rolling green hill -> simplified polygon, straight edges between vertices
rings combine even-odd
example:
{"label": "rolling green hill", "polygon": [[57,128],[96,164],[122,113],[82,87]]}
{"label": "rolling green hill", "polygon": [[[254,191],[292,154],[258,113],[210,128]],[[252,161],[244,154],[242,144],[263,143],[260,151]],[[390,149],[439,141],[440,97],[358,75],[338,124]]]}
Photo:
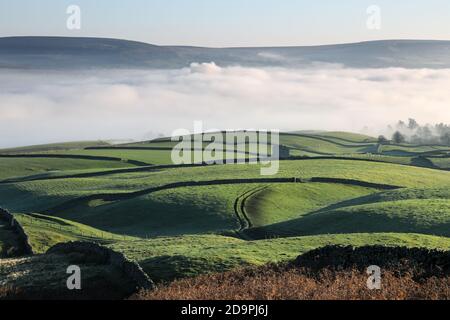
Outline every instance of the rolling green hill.
{"label": "rolling green hill", "polygon": [[[150,170],[143,172],[121,173],[89,178],[56,179],[0,184],[1,204],[14,212],[43,212],[97,227],[106,231],[123,232],[135,235],[145,235],[168,234],[161,225],[166,218],[172,225],[165,224],[168,231],[178,224],[189,225],[178,221],[198,216],[197,220],[191,220],[193,225],[203,226],[196,230],[205,232],[235,229],[236,224],[232,208],[235,198],[247,190],[239,189],[246,184],[245,178],[252,181],[250,188],[274,184],[259,175],[259,165],[225,165],[188,168],[174,168],[162,170]],[[319,194],[316,200],[326,206],[334,200],[319,199],[321,196],[328,197],[333,195],[329,192],[335,185],[336,201],[349,199],[345,194],[347,188],[355,197],[368,193],[364,188],[357,192],[360,183],[372,183],[374,188],[378,186],[407,187],[421,186],[437,187],[449,184],[450,172],[390,164],[361,161],[339,160],[316,160],[281,161],[279,174],[268,179],[287,179],[284,188],[292,187],[296,188],[316,185],[315,179],[326,179],[334,186],[329,186],[327,192],[314,191]],[[185,193],[182,186],[169,187],[172,184],[181,182],[187,184]],[[168,190],[160,191],[152,189],[169,185]],[[303,179],[303,183],[294,183],[294,176]],[[132,214],[123,217],[121,212],[129,212],[133,208]],[[184,216],[176,218],[177,213],[182,210]],[[182,234],[186,230],[181,230],[175,234]],[[346,185],[356,187],[350,190]],[[159,217],[157,224],[154,217]],[[198,186],[200,182],[206,186]],[[150,230],[143,234],[144,229]],[[314,209],[320,209],[319,204]],[[159,228],[152,228],[159,224]],[[344,183],[344,188],[339,188]],[[286,213],[276,213],[282,215]]]}
{"label": "rolling green hill", "polygon": [[[443,146],[379,145],[375,139],[364,135],[341,132],[303,132],[281,133],[280,144],[289,149],[290,155],[279,162],[279,172],[273,176],[260,176],[260,165],[249,164],[197,165],[172,165],[170,155],[174,142],[167,139],[112,145],[101,142],[73,143],[4,150],[0,150],[0,206],[13,212],[29,237],[35,253],[42,254],[54,244],[75,240],[99,242],[136,260],[153,279],[161,281],[211,272],[228,270],[237,266],[289,260],[308,250],[330,244],[368,245],[375,244],[394,246],[398,245],[450,249],[450,174],[448,160],[449,148]],[[0,224],[0,243],[2,254],[14,243],[14,236]],[[254,156],[247,152],[239,156],[248,158]]]}
{"label": "rolling green hill", "polygon": [[250,236],[256,238],[263,238],[277,236],[293,236],[327,234],[352,233],[391,232],[402,233],[415,232],[433,235],[450,236],[450,199],[415,199],[413,200],[389,201],[348,207],[332,210],[313,213],[299,219],[287,221],[253,230],[248,230]]}
{"label": "rolling green hill", "polygon": [[[0,179],[37,174],[49,175],[56,171],[98,168],[111,168],[124,167],[121,162],[134,166],[161,165],[171,165],[171,150],[178,143],[165,138],[147,141],[112,145],[102,141],[65,143],[0,150],[0,155],[19,155],[23,157],[34,157],[39,156],[43,158],[34,158],[8,159],[12,161],[24,161],[22,165],[13,167],[11,173],[0,175]],[[293,132],[280,134],[280,144],[289,150],[290,157],[341,157],[410,165],[422,167],[450,169],[449,159],[450,147],[446,146],[439,146],[396,144],[379,145],[375,138],[358,134],[342,132]],[[251,149],[247,147],[246,154],[238,154],[238,158],[255,158],[254,154],[248,153]],[[74,161],[71,165],[69,160],[72,155],[75,161],[79,157],[85,157],[85,164]],[[56,156],[65,157],[67,164],[62,164]],[[4,162],[3,167],[8,170],[7,159],[1,159],[0,164]],[[236,136],[245,136],[247,132],[234,132]],[[194,135],[192,139],[200,139],[200,135]],[[209,143],[202,142],[203,148]],[[234,154],[225,154],[230,158]],[[97,161],[107,161],[102,163]]]}
{"label": "rolling green hill", "polygon": [[58,143],[38,145],[29,146],[13,148],[4,149],[0,149],[0,154],[16,154],[20,153],[21,154],[30,153],[51,151],[60,150],[73,150],[82,149],[87,147],[102,146],[106,146],[111,145],[107,142],[103,141],[80,141],[78,142],[74,142]]}
{"label": "rolling green hill", "polygon": [[304,183],[306,184],[287,185],[278,184],[266,185],[264,189],[257,190],[258,192],[249,195],[244,203],[246,213],[252,222],[252,227],[257,227],[292,219],[297,218],[309,212],[317,210],[331,204],[351,199],[376,192],[378,190],[364,187],[348,185],[341,185],[322,183]]}
{"label": "rolling green hill", "polygon": [[61,218],[32,213],[24,214],[17,214],[14,215],[24,229],[27,235],[35,253],[44,253],[52,246],[58,243],[72,241],[89,241],[107,244],[119,240],[136,240],[136,238],[129,237],[106,232],[96,229],[92,227]]}
{"label": "rolling green hill", "polygon": [[325,137],[332,139],[340,140],[350,142],[360,143],[375,142],[377,141],[377,139],[373,137],[367,135],[355,133],[347,132],[333,131],[335,132],[319,132],[314,135]]}
{"label": "rolling green hill", "polygon": [[260,265],[270,262],[279,262],[290,261],[300,254],[319,247],[332,244],[351,245],[356,246],[375,245],[421,247],[446,250],[450,250],[450,238],[411,233],[370,233],[334,234],[297,237],[279,238],[251,241],[244,240],[233,237],[217,235],[188,235],[173,237],[159,237],[147,239],[124,237],[117,234],[106,233],[89,227],[71,222],[67,220],[38,215],[17,215],[19,221],[23,224],[26,231],[30,236],[30,241],[37,253],[43,253],[52,245],[62,241],[81,240],[98,242],[106,245],[116,251],[124,253],[127,257],[138,262],[147,274],[155,281],[169,281],[179,278],[194,276],[205,273],[220,272],[247,265]]}
{"label": "rolling green hill", "polygon": [[21,177],[35,177],[47,173],[66,172],[72,170],[86,170],[106,168],[116,168],[131,167],[134,165],[118,160],[82,159],[60,158],[28,158],[14,157],[2,158],[0,154],[0,179],[5,179]]}

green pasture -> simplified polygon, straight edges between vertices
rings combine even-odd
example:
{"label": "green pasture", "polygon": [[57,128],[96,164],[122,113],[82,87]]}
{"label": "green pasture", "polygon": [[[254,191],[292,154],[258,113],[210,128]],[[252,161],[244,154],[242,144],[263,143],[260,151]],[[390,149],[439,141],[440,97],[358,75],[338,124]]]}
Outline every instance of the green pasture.
{"label": "green pasture", "polygon": [[[261,176],[261,164],[222,164],[203,166],[174,166],[171,160],[171,149],[176,143],[166,139],[113,145],[100,141],[67,143],[0,150],[0,155],[20,154],[25,157],[0,157],[0,206],[13,212],[25,230],[36,253],[43,253],[55,243],[77,240],[98,242],[121,252],[139,263],[155,281],[165,281],[212,272],[219,272],[241,266],[288,261],[302,253],[328,244],[405,246],[450,249],[450,170],[448,158],[449,146],[379,145],[376,138],[345,132],[299,132],[280,134],[280,144],[290,149],[290,159],[280,161],[278,173],[273,176]],[[18,240],[5,225],[0,224],[0,256]],[[239,154],[240,159],[252,157],[248,154]]]}

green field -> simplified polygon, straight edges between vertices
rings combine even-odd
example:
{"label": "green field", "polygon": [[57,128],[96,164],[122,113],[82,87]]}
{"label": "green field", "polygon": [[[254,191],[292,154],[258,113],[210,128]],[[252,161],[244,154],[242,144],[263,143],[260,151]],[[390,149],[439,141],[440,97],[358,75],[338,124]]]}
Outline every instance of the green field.
{"label": "green field", "polygon": [[[374,137],[342,132],[299,132],[280,134],[280,144],[289,150],[289,156],[280,161],[279,172],[274,176],[260,176],[260,164],[231,164],[200,166],[172,166],[170,155],[174,143],[167,139],[112,145],[102,142],[82,142],[0,150],[0,206],[14,213],[26,232],[36,254],[41,254],[56,243],[78,240],[102,243],[138,262],[153,280],[162,281],[205,273],[225,271],[238,266],[291,260],[303,252],[329,244],[406,246],[450,249],[450,175],[448,157],[450,148],[445,146],[379,145]],[[2,256],[16,242],[15,235],[0,223],[0,243]],[[247,153],[239,156],[249,158],[253,156]]]}
{"label": "green field", "polygon": [[96,160],[74,159],[37,158],[36,158],[0,158],[0,180],[21,177],[35,177],[41,174],[52,173],[69,172],[73,170],[83,170],[107,168],[116,168],[131,167],[133,166],[125,162],[117,161]]}
{"label": "green field", "polygon": [[189,236],[133,241],[118,242],[109,246],[131,258],[137,260],[144,270],[156,281],[168,281],[179,278],[213,272],[220,272],[245,265],[260,265],[271,262],[283,262],[292,260],[300,254],[319,247],[332,244],[351,245],[355,246],[376,245],[418,247],[425,247],[446,250],[450,249],[450,238],[404,233],[373,233],[371,234],[347,234],[310,236],[250,241],[214,235],[196,236]]}
{"label": "green field", "polygon": [[16,148],[0,149],[0,154],[22,154],[40,152],[45,152],[59,150],[76,150],[83,149],[89,147],[106,146],[110,146],[109,142],[103,141],[77,141],[79,142],[74,142],[58,143],[38,145],[19,147]]}

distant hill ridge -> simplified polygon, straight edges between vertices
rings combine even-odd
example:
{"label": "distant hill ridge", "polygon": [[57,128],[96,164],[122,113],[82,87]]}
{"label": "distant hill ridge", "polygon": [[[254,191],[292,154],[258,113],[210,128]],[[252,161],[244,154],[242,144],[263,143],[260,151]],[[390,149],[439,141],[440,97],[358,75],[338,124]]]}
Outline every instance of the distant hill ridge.
{"label": "distant hill ridge", "polygon": [[167,69],[187,67],[193,62],[214,62],[222,66],[238,65],[253,67],[275,66],[282,67],[303,67],[316,65],[317,63],[338,64],[348,67],[363,68],[380,68],[391,67],[414,68],[450,68],[450,41],[418,40],[387,40],[333,45],[286,47],[211,48],[180,46],[159,46],[141,42],[115,39],[99,38],[52,37],[6,37],[0,39],[0,68],[30,69],[128,68],[148,68]]}

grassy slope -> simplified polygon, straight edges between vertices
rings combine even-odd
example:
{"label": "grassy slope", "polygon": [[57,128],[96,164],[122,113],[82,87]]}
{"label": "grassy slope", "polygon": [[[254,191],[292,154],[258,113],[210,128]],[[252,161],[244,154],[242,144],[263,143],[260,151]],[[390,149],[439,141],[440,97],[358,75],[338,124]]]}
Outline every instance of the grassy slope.
{"label": "grassy slope", "polygon": [[164,164],[171,164],[171,150],[134,150],[118,149],[116,150],[107,149],[103,150],[68,150],[47,152],[50,154],[80,155],[95,156],[99,156],[114,157],[129,160],[133,160],[140,161],[145,163],[157,165]]}
{"label": "grassy slope", "polygon": [[257,241],[245,241],[234,238],[213,235],[195,236],[186,236],[171,238],[157,238],[148,240],[128,241],[117,242],[109,246],[123,253],[130,258],[136,260],[154,281],[168,281],[177,278],[187,277],[212,272],[219,272],[245,265],[259,265],[271,262],[279,262],[291,260],[300,254],[310,250],[330,244],[337,244],[358,246],[379,244],[393,246],[423,247],[444,249],[448,250],[450,246],[450,238],[413,234],[403,234],[376,233],[372,234],[354,234],[324,235],[290,238],[261,240]]}
{"label": "grassy slope", "polygon": [[13,153],[13,154],[20,153],[31,153],[44,151],[59,150],[63,150],[82,149],[87,147],[102,146],[106,146],[111,145],[107,142],[103,141],[81,141],[77,142],[72,142],[58,143],[39,145],[28,146],[13,148],[4,149],[0,149],[0,154],[4,154]]}
{"label": "grassy slope", "polygon": [[337,139],[341,140],[350,141],[358,143],[375,142],[377,141],[377,139],[373,137],[367,135],[355,133],[347,132],[335,131],[332,131],[328,132],[319,132],[313,135],[315,135],[325,137],[333,139]]}
{"label": "grassy slope", "polygon": [[[231,178],[260,178],[258,165],[228,165],[196,168],[183,168],[144,173],[132,173],[81,179],[67,179],[39,181],[0,185],[0,200],[3,205],[15,212],[40,212],[70,199],[94,193],[122,193],[177,181],[209,180]],[[214,217],[196,230],[211,231],[230,226],[230,222],[224,224],[222,209],[212,212],[210,207],[204,205],[205,199],[211,198],[211,203],[218,202],[212,197],[227,198],[228,203],[233,200],[227,194],[225,186],[215,186],[215,191],[195,192],[178,195],[179,190],[168,191],[164,197],[154,198],[155,195],[125,200],[112,204],[106,204],[103,208],[98,206],[94,207],[85,204],[76,211],[68,212],[52,212],[52,214],[71,219],[98,227],[108,227],[117,232],[119,225],[126,233],[143,223],[138,233],[142,234],[143,229],[163,224],[172,221],[174,227],[178,223],[173,218],[182,207],[173,204],[179,202],[188,205],[187,213],[197,210],[209,218]],[[372,163],[360,161],[328,160],[309,160],[307,161],[282,161],[279,176],[286,177],[300,176],[305,177],[317,176],[354,179],[365,181],[409,186],[422,185],[437,186],[450,184],[450,173],[433,170],[379,163]],[[123,216],[121,212],[130,212],[130,208],[137,208],[132,215]],[[210,225],[212,220],[217,228],[204,228],[205,225]],[[146,218],[147,222],[139,223],[140,217]],[[175,202],[170,200],[170,195],[176,198]],[[191,216],[179,220],[186,222]],[[198,220],[191,224],[198,224]],[[185,196],[187,200],[180,198]],[[169,212],[168,216],[163,214]]]}
{"label": "grassy slope", "polygon": [[31,244],[35,253],[44,253],[49,248],[57,243],[71,241],[92,241],[102,243],[109,243],[118,240],[132,240],[133,238],[106,232],[93,228],[87,225],[83,225],[72,221],[40,214],[15,214],[16,218],[23,227],[28,236]]}
{"label": "grassy slope", "polygon": [[[450,210],[449,206],[450,172],[375,162],[315,159],[300,161],[281,161],[278,177],[316,177],[341,178],[394,185],[411,188],[379,193],[367,188],[319,183],[297,184],[251,184],[180,188],[111,203],[96,201],[82,203],[76,208],[51,213],[71,220],[35,215],[33,219],[23,215],[17,215],[38,252],[43,252],[55,242],[79,239],[103,242],[139,261],[147,272],[157,280],[167,280],[207,272],[227,270],[238,265],[263,263],[290,259],[307,250],[332,243],[360,245],[373,244],[420,246],[446,249],[450,248],[450,238],[413,234],[420,232],[434,234],[448,235]],[[179,181],[194,181],[224,179],[261,178],[258,165],[226,165],[195,168],[179,168],[141,172],[115,174],[86,178],[62,179],[0,184],[0,204],[17,212],[40,212],[72,199],[95,193],[124,193]],[[236,229],[239,225],[233,211],[235,199],[244,193],[258,187],[269,187],[246,199],[245,209],[255,225],[267,225],[264,232],[276,230],[269,235],[295,235],[314,234],[310,236],[253,241],[247,241],[216,235],[195,235],[170,238],[139,239],[130,237],[122,238],[124,233],[144,236],[190,234]],[[365,146],[367,137],[343,133],[316,133],[327,141],[305,137],[289,136],[283,139],[299,151],[310,148],[311,155],[330,152],[342,155],[357,152],[372,152],[372,146]],[[71,154],[115,155],[120,158],[156,163],[167,161],[167,151],[143,150],[66,150],[52,152]],[[59,169],[72,173],[105,170],[106,167],[76,167]],[[413,158],[377,156],[387,160],[409,164]],[[169,146],[174,143],[164,141],[159,143],[140,144],[144,146]],[[415,150],[411,147],[408,152],[424,152],[420,148]],[[106,233],[91,226],[118,233]],[[27,168],[28,163],[22,163],[20,170]],[[305,221],[310,226],[304,233]],[[35,149],[31,152],[50,152]],[[358,157],[375,157],[362,154]],[[280,228],[285,223],[289,228]]]}
{"label": "grassy slope", "polygon": [[[109,203],[96,202],[90,203],[84,203],[59,215],[65,218],[74,220],[100,228],[121,233],[144,236],[190,234],[210,232],[232,231],[240,228],[234,206],[237,198],[253,190],[264,188],[263,194],[269,190],[275,190],[285,193],[283,199],[287,200],[286,195],[292,196],[288,202],[283,202],[284,210],[275,212],[268,208],[264,211],[246,206],[246,211],[253,225],[260,225],[272,223],[296,217],[310,210],[318,209],[325,205],[355,197],[368,194],[374,191],[366,188],[350,186],[339,186],[339,192],[336,192],[336,185],[319,183],[317,184],[294,184],[290,185],[276,184],[243,184],[215,186],[186,187],[162,191],[132,199]],[[133,212],[132,215],[123,216],[120,212]],[[302,202],[294,197],[303,197]],[[315,194],[314,200],[307,198]]]}
{"label": "grassy slope", "polygon": [[245,204],[245,209],[247,214],[255,227],[279,222],[299,217],[309,212],[314,211],[331,204],[366,195],[376,192],[376,190],[357,186],[352,186],[321,183],[310,183],[306,184],[298,184],[294,185],[278,184],[269,185],[264,189],[248,198]]}
{"label": "grassy slope", "polygon": [[[293,236],[332,233],[385,232],[418,232],[426,234],[449,236],[450,216],[450,187],[424,189],[420,188],[401,189],[376,193],[333,204],[318,211],[307,214],[297,219],[288,220],[275,224],[249,230],[249,234],[256,238],[262,238],[274,236]],[[270,202],[270,196],[264,200]]]}
{"label": "grassy slope", "polygon": [[434,165],[440,168],[445,169],[450,169],[450,157],[445,157],[441,158],[428,158],[433,164]]}
{"label": "grassy slope", "polygon": [[405,233],[401,234],[389,233],[353,234],[323,235],[248,241],[217,235],[198,235],[144,239],[125,237],[107,233],[63,219],[39,215],[34,215],[30,223],[30,216],[17,214],[17,217],[30,237],[30,241],[34,249],[38,252],[44,252],[52,245],[60,241],[77,240],[85,240],[103,243],[115,250],[122,252],[130,258],[137,261],[152,278],[158,281],[227,270],[244,265],[259,265],[269,262],[278,262],[291,260],[299,254],[324,245],[333,244],[353,245],[358,246],[376,244],[380,244],[392,246],[399,245],[411,247],[421,247],[445,249],[450,249],[450,238]]}
{"label": "grassy slope", "polygon": [[197,235],[173,237],[165,237],[149,239],[125,238],[117,235],[109,234],[66,220],[43,216],[34,216],[31,224],[29,216],[17,215],[30,237],[30,241],[36,252],[45,252],[50,246],[59,241],[76,240],[84,240],[100,242],[124,254],[131,259],[136,260],[155,281],[168,281],[178,278],[188,277],[206,273],[219,272],[246,265],[260,265],[270,262],[279,262],[291,260],[300,254],[315,248],[331,244],[353,245],[358,246],[379,244],[391,246],[425,247],[450,250],[450,238],[405,233],[401,234],[389,233],[323,235],[250,241],[217,235]]}
{"label": "grassy slope", "polygon": [[[364,135],[341,132],[321,132],[309,134],[301,133],[281,134],[280,143],[291,148],[291,156],[310,156],[335,155],[397,163],[429,167],[433,166],[443,168],[450,167],[445,159],[433,158],[416,159],[422,152],[431,151],[450,151],[450,147],[434,146],[387,145],[379,149],[375,139]],[[154,164],[171,164],[171,150],[132,150],[120,149],[126,147],[159,148],[171,148],[178,143],[165,139],[118,145],[110,145],[114,150],[107,149],[103,150],[85,150],[83,147],[107,144],[103,142],[80,142],[19,148],[15,152],[27,153],[77,155],[118,157],[122,159],[131,160]],[[90,167],[72,168],[58,168],[49,164],[50,167],[38,168],[35,172],[45,174],[51,170],[87,169]],[[18,175],[28,175],[34,173],[28,170],[31,166],[24,165],[17,166],[22,168]],[[94,165],[99,168],[118,167],[120,163],[113,165]],[[380,150],[387,154],[377,154]],[[8,174],[9,178],[18,174]],[[7,149],[8,153],[16,149]],[[51,173],[48,175],[56,175],[60,173]],[[0,158],[0,166],[4,160]],[[0,153],[6,151],[0,149]],[[18,170],[17,167],[12,169]]]}
{"label": "grassy slope", "polygon": [[[74,208],[58,214],[63,217],[85,223],[103,229],[127,234],[145,236],[190,234],[210,232],[217,232],[238,229],[239,225],[233,209],[234,202],[237,196],[255,186],[243,184],[238,185],[187,187],[162,191],[132,199],[109,203],[95,202],[83,203]],[[130,214],[123,215],[124,211]]]}
{"label": "grassy slope", "polygon": [[30,236],[30,241],[36,252],[44,252],[52,245],[60,241],[77,240],[85,240],[103,243],[115,250],[122,252],[130,258],[137,261],[152,278],[158,281],[191,276],[206,273],[224,271],[238,266],[249,265],[259,265],[269,262],[278,262],[291,260],[299,254],[324,245],[333,244],[353,245],[357,246],[379,244],[394,246],[399,245],[411,247],[421,247],[445,249],[450,249],[450,238],[404,233],[378,233],[322,235],[249,241],[218,235],[198,235],[144,239],[125,237],[107,233],[67,220],[41,215],[27,215],[17,214],[16,216]]}
{"label": "grassy slope", "polygon": [[[236,227],[236,220],[230,208],[234,200],[243,190],[241,185],[234,186],[192,187],[185,190],[175,189],[137,198],[99,205],[80,202],[80,206],[74,210],[50,212],[54,215],[70,219],[110,231],[136,235],[155,235],[155,229],[159,229],[160,235],[217,231]],[[178,181],[186,181],[243,178],[260,178],[258,165],[227,165],[196,168],[181,168],[151,172],[121,174],[91,178],[64,179],[28,182],[0,185],[0,203],[15,212],[41,212],[71,199],[95,193],[123,193]],[[329,160],[310,160],[306,161],[282,161],[279,176],[284,177],[298,176],[307,178],[313,176],[343,178],[405,186],[435,186],[450,185],[450,173],[434,170],[388,164],[359,161]],[[330,200],[316,198],[324,205],[328,205],[334,195],[330,192],[325,192]],[[346,200],[344,196],[336,201]],[[124,216],[122,212],[133,213]],[[280,212],[281,216],[290,214]]]}
{"label": "grassy slope", "polygon": [[[329,154],[353,154],[376,153],[382,151],[395,156],[397,151],[400,156],[406,156],[417,155],[424,152],[437,151],[450,151],[450,147],[440,146],[420,146],[404,144],[396,144],[384,145],[380,150],[375,138],[364,135],[344,132],[321,132],[315,133],[293,132],[291,133],[280,133],[280,144],[293,148],[294,155],[298,150],[310,151],[312,155]],[[22,148],[16,149],[21,152],[49,152],[54,153],[116,156],[124,155],[125,158],[147,162],[160,163],[167,161],[167,154],[170,154],[170,150],[155,152],[158,150],[130,150],[122,149],[127,147],[140,148],[173,148],[179,142],[173,142],[168,139],[161,139],[157,140],[113,145],[108,146],[116,150],[82,150],[95,142],[82,144],[80,143],[73,143],[66,146],[62,144],[55,147],[47,146],[41,146]],[[247,133],[239,132],[235,134],[240,137],[247,135]],[[209,144],[205,142],[201,144],[205,147]],[[200,135],[196,138],[200,139]]]}
{"label": "grassy slope", "polygon": [[78,170],[108,168],[133,167],[132,165],[126,163],[111,161],[95,160],[73,159],[38,158],[0,158],[0,180],[16,177],[29,176],[57,171]]}
{"label": "grassy slope", "polygon": [[394,144],[390,145],[383,145],[383,149],[382,147],[383,152],[386,152],[391,151],[389,152],[399,151],[400,155],[402,151],[406,153],[421,153],[425,152],[442,151],[448,151],[450,148],[447,146],[431,146],[425,145],[421,146],[413,145],[399,145]]}
{"label": "grassy slope", "polygon": [[341,142],[341,144],[337,144],[331,140],[325,140],[319,139],[312,137],[307,137],[291,136],[287,135],[280,138],[280,143],[291,148],[296,149],[319,153],[328,154],[332,154],[359,153],[368,153],[366,152],[375,153],[376,151],[376,144],[371,144],[370,146],[354,144],[346,142]]}
{"label": "grassy slope", "polygon": [[[260,165],[225,165],[221,166],[213,166],[189,168],[176,168],[172,169],[125,173],[88,178],[47,180],[17,183],[6,185],[0,185],[0,192],[12,191],[7,197],[5,204],[15,202],[13,192],[38,194],[42,197],[49,196],[58,196],[56,197],[82,195],[88,193],[111,193],[141,190],[150,187],[181,181],[201,181],[225,179],[260,178]],[[406,187],[414,187],[419,185],[427,187],[450,185],[450,172],[382,163],[378,163],[362,161],[336,160],[290,160],[280,162],[280,172],[274,177],[295,177],[304,178],[319,177],[352,179],[376,183],[396,185]]]}
{"label": "grassy slope", "polygon": [[445,236],[450,236],[450,199],[426,199],[424,200],[408,200],[377,203],[343,208],[334,210],[315,213],[301,218],[261,228],[249,233],[258,237],[312,235],[332,233],[359,233],[382,232],[416,232],[426,234]]}

